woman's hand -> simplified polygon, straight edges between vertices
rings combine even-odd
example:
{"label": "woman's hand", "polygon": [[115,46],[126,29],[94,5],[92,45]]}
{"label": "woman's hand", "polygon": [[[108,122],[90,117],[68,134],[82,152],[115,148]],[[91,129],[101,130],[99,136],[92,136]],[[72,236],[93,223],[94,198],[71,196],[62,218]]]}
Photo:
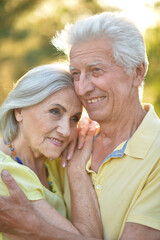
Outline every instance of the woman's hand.
{"label": "woman's hand", "polygon": [[69,162],[68,160],[67,169],[68,171],[72,171],[73,174],[73,171],[77,171],[82,170],[84,171],[86,167],[86,164],[90,157],[92,152],[93,139],[96,131],[96,128],[94,127],[90,127],[90,128],[86,134],[86,136],[84,142],[83,148],[81,149],[76,148],[74,152],[71,160]]}
{"label": "woman's hand", "polygon": [[71,197],[71,213],[72,217],[71,217],[73,225],[85,236],[92,236],[96,238],[102,238],[102,224],[99,206],[96,194],[94,190],[93,184],[91,180],[89,175],[86,170],[86,164],[92,154],[93,140],[95,133],[96,129],[90,129],[87,133],[84,143],[83,149],[78,149],[76,148],[71,160],[69,162],[68,160],[67,169],[68,180],[69,184]]}
{"label": "woman's hand", "polygon": [[75,149],[77,147],[78,149],[82,149],[84,145],[85,140],[88,130],[91,129],[96,131],[96,130],[98,127],[99,126],[97,122],[93,121],[86,116],[83,116],[80,121],[78,125],[77,132],[77,136],[68,146],[63,152],[62,157],[62,166],[65,167],[66,167],[67,163],[67,160],[71,160]]}

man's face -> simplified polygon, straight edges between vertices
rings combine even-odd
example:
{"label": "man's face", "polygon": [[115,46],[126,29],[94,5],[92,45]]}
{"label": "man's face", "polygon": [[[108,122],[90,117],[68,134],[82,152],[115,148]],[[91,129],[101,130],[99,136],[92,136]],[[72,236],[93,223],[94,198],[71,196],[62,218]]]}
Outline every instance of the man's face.
{"label": "man's face", "polygon": [[134,74],[127,75],[123,67],[117,64],[113,57],[111,44],[109,40],[99,39],[81,43],[73,46],[70,53],[70,69],[71,73],[74,78],[74,82],[75,90],[80,99],[82,103],[86,109],[91,119],[99,122],[104,121],[108,121],[116,119],[118,115],[123,113],[126,109],[131,104],[133,96],[133,91],[135,91],[132,85]]}

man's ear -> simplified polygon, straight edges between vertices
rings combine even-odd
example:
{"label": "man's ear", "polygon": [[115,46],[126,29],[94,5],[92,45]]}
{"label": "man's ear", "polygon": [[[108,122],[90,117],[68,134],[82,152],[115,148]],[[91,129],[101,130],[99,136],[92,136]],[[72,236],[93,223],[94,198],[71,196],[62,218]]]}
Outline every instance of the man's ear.
{"label": "man's ear", "polygon": [[21,122],[23,120],[22,109],[23,108],[16,108],[18,109],[14,109],[14,114],[17,121],[17,122]]}
{"label": "man's ear", "polygon": [[139,87],[143,81],[144,80],[145,70],[145,65],[144,61],[141,65],[137,66],[136,70],[135,71],[135,77],[133,82],[133,86],[135,87]]}

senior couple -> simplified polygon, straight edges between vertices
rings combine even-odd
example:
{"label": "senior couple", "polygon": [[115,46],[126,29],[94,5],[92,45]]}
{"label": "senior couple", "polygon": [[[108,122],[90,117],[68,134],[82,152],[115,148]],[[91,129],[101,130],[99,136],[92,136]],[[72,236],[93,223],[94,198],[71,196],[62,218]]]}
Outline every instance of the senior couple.
{"label": "senior couple", "polygon": [[[142,104],[140,100],[143,87],[143,81],[148,67],[148,63],[144,41],[142,36],[135,25],[119,13],[104,12],[69,25],[52,40],[59,49],[69,52],[70,68],[71,75],[66,71],[52,64],[38,67],[30,71],[22,77],[2,105],[0,111],[0,123],[2,138],[0,145],[0,164],[2,173],[0,205],[0,223],[1,239],[20,239],[41,240],[68,239],[143,240],[160,240],[160,234],[160,140],[160,121],[151,104]],[[83,144],[70,155],[66,170],[61,167],[60,157],[68,145],[76,138],[77,130],[77,124],[80,118],[82,109],[81,102],[87,111],[90,118],[99,124],[98,131],[89,126]],[[7,169],[14,179],[3,169]],[[64,50],[61,46],[65,46]]]}

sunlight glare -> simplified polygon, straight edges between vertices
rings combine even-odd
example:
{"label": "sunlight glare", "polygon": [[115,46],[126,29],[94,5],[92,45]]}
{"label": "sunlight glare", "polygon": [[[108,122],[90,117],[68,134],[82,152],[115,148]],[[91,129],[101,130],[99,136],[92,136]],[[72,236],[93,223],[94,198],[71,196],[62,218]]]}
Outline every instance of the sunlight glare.
{"label": "sunlight glare", "polygon": [[156,0],[136,0],[132,1],[124,0],[99,0],[99,3],[104,6],[104,4],[107,6],[117,7],[124,12],[126,16],[130,18],[131,20],[135,22],[135,23],[138,27],[142,33],[149,27],[155,25],[157,18],[157,16],[154,11],[154,2],[155,4]]}

